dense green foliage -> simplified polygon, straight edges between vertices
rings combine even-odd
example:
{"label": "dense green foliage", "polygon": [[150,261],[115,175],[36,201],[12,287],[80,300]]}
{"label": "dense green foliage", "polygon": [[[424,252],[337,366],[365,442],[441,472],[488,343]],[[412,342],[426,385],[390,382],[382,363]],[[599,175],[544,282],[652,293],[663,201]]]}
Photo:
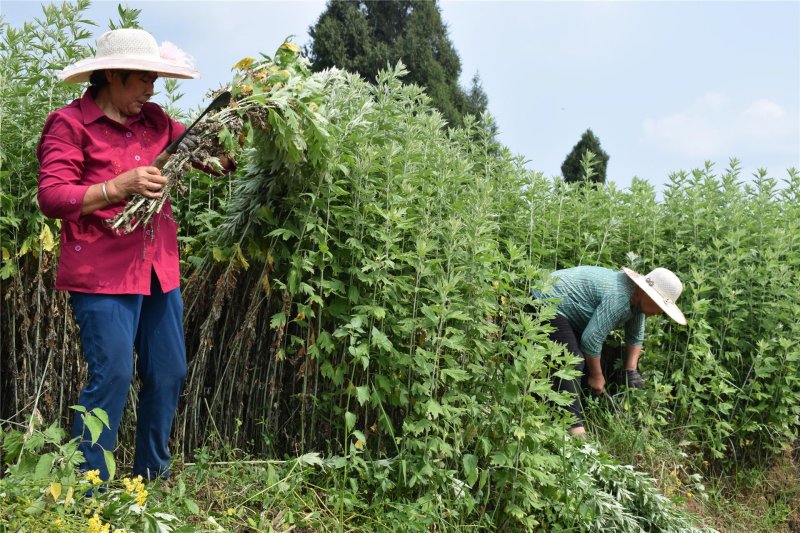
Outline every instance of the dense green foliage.
{"label": "dense green foliage", "polygon": [[479,116],[487,110],[488,99],[476,73],[469,91],[464,91],[459,84],[461,64],[458,54],[449,38],[436,1],[415,2],[411,0],[346,0],[342,1],[330,1],[317,22],[309,31],[312,40],[309,52],[315,70],[334,67],[358,73],[372,82],[381,71],[401,62],[405,63],[408,73],[404,81],[422,86],[450,125],[461,126],[467,114]]}
{"label": "dense green foliage", "polygon": [[589,128],[566,157],[561,167],[562,175],[567,183],[587,182],[592,183],[605,183],[609,156],[601,147],[599,140]]}
{"label": "dense green foliage", "polygon": [[50,5],[44,9],[40,21],[27,23],[21,28],[13,28],[4,23],[0,37],[0,103],[2,110],[0,122],[0,232],[3,260],[0,278],[7,279],[16,272],[15,261],[9,260],[14,244],[23,254],[35,246],[35,242],[40,233],[46,241],[45,248],[53,249],[53,236],[58,234],[57,225],[51,222],[45,225],[43,216],[35,211],[38,164],[35,155],[38,138],[35,132],[40,131],[47,113],[67,103],[80,94],[80,87],[59,83],[51,70],[43,66],[69,64],[87,55],[89,50],[83,41],[91,35],[80,18],[81,12],[88,7],[88,0],[82,0],[73,5],[68,4],[61,8]]}
{"label": "dense green foliage", "polygon": [[[215,528],[209,520],[231,520],[231,528],[452,529],[483,528],[610,531],[688,531],[693,522],[645,476],[591,445],[564,438],[569,418],[555,406],[567,400],[550,389],[550,374],[564,375],[570,359],[548,341],[542,319],[525,311],[530,289],[551,270],[585,263],[647,271],[657,265],[674,269],[686,283],[680,303],[690,321],[684,329],[661,317],[650,319],[642,366],[648,384],[642,393],[626,393],[589,404],[591,429],[599,436],[623,420],[637,437],[679,444],[688,469],[725,474],[756,464],[788,447],[800,427],[798,304],[788,296],[800,288],[798,256],[800,174],[792,169],[781,186],[763,174],[744,184],[735,161],[721,174],[712,167],[673,175],[661,202],[650,185],[637,179],[626,191],[612,185],[580,187],[544,178],[492,141],[485,124],[468,119],[462,128],[449,129],[422,88],[404,83],[404,65],[380,73],[375,84],[338,69],[315,73],[289,42],[273,56],[240,61],[232,83],[236,97],[218,141],[238,152],[239,171],[218,180],[195,172],[184,177],[185,193],[172,198],[181,223],[189,376],[176,427],[177,454],[198,459],[172,489],[149,496],[144,515],[136,514],[128,487],[113,484],[106,494],[66,499],[67,486],[79,493],[86,482],[72,471],[74,452],[57,427],[26,424],[32,410],[65,425],[82,378],[78,341],[65,298],[50,291],[57,244],[32,200],[37,178],[28,129],[4,130],[0,193],[18,222],[0,227],[4,246],[1,335],[3,451],[8,470],[0,485],[0,528],[23,524],[31,531],[47,530],[58,517],[75,531],[86,530],[85,509],[117,527],[158,524],[184,531]],[[207,494],[215,509],[198,508],[199,487],[214,483],[208,462],[212,434],[227,448],[255,454],[252,488],[227,515],[223,496]],[[14,104],[37,132],[49,110],[3,98],[2,117]],[[130,421],[125,420],[117,457],[121,474],[130,462]],[[48,24],[58,27],[78,19],[81,11],[65,5]],[[50,79],[63,61],[24,66]],[[0,59],[6,69],[24,53],[6,45]],[[683,480],[700,490],[694,473]],[[239,130],[231,127],[233,115],[243,119]],[[82,33],[69,46],[81,47]]]}

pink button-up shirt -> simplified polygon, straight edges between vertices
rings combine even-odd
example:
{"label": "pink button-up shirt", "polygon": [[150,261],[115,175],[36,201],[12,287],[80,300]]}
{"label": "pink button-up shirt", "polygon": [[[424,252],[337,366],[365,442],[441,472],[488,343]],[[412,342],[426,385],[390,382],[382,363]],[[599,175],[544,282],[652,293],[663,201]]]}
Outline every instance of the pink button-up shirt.
{"label": "pink button-up shirt", "polygon": [[169,118],[157,104],[147,102],[139,114],[130,118],[124,126],[108,118],[94,101],[90,89],[82,97],[50,115],[44,127],[37,151],[40,167],[38,197],[41,210],[48,217],[61,219],[61,250],[55,289],[101,294],[150,294],[151,273],[154,269],[164,293],[176,288],[180,283],[177,228],[169,201],[153,220],[152,226],[138,227],[129,234],[120,235],[105,222],[122,210],[126,202],[113,204],[87,215],[80,214],[86,191],[90,185],[103,182],[135,167],[150,165],[160,152],[185,129],[183,125]]}

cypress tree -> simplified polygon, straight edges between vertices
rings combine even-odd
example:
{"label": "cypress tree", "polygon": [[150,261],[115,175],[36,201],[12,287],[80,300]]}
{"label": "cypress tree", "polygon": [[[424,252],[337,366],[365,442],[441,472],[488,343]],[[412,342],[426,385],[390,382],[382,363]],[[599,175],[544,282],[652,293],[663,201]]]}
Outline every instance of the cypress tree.
{"label": "cypress tree", "polygon": [[[586,181],[593,183],[605,183],[609,156],[601,147],[599,140],[589,128],[583,134],[578,142],[567,156],[561,167],[562,175],[567,183]],[[588,163],[591,167],[588,177],[585,167]]]}
{"label": "cypress tree", "polygon": [[358,73],[369,81],[373,80],[379,71],[402,61],[409,73],[405,81],[425,87],[434,105],[451,125],[461,125],[466,114],[479,115],[487,109],[488,100],[476,75],[469,93],[458,85],[461,68],[460,58],[447,34],[447,27],[443,22],[438,4],[434,1],[390,0],[331,0],[317,22],[309,31],[312,41],[308,49],[314,70],[336,67]]}

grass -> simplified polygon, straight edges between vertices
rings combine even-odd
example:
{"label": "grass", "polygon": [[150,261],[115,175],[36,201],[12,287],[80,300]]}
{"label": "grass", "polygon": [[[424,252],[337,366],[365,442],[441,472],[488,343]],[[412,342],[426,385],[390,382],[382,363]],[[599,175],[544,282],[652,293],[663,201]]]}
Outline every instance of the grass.
{"label": "grass", "polygon": [[709,517],[711,523],[720,531],[743,532],[765,532],[788,533],[800,531],[800,464],[797,460],[797,455],[788,450],[785,454],[778,455],[766,465],[748,470],[746,473],[732,478],[720,478],[712,481],[708,501],[695,511]]}
{"label": "grass", "polygon": [[[191,517],[190,521],[199,531],[210,526],[209,517],[228,531],[244,532],[249,531],[336,531],[425,530],[433,522],[447,528],[446,503],[438,508],[439,517],[433,514],[422,519],[419,506],[380,501],[368,503],[350,501],[348,509],[342,514],[336,510],[342,502],[314,482],[315,475],[308,469],[290,473],[276,461],[257,461],[236,450],[225,451],[225,458],[210,456],[208,448],[198,451],[199,462],[176,466],[175,479],[161,484],[158,489],[164,501],[180,507],[182,498],[191,497],[205,513]],[[593,434],[605,449],[621,462],[630,461],[636,468],[652,475],[662,493],[699,518],[703,525],[722,532],[775,533],[795,533],[800,525],[800,466],[788,451],[768,467],[751,470],[739,479],[707,477],[687,463],[687,456],[680,445],[653,431],[640,438],[636,430],[617,418],[616,430],[602,429]],[[459,531],[476,530],[477,525],[463,524]]]}
{"label": "grass", "polygon": [[764,464],[753,465],[739,470],[734,476],[721,472],[724,461],[709,461],[698,458],[694,444],[681,439],[682,433],[677,430],[657,429],[642,423],[643,419],[652,421],[658,414],[660,401],[658,391],[649,388],[643,391],[617,391],[610,398],[588,405],[588,418],[593,422],[592,434],[611,455],[617,459],[653,476],[661,492],[699,518],[705,526],[724,532],[762,532],[791,533],[800,531],[800,453],[797,442],[784,453],[775,456]]}

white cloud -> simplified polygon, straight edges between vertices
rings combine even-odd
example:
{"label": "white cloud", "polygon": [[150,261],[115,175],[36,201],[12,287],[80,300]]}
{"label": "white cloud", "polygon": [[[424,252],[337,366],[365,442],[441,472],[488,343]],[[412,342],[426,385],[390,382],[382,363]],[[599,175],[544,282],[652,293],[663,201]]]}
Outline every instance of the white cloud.
{"label": "white cloud", "polygon": [[721,110],[725,108],[730,101],[730,98],[725,94],[720,92],[708,91],[703,97],[701,101],[708,105],[710,109],[717,110]]}
{"label": "white cloud", "polygon": [[643,122],[643,131],[647,143],[672,153],[690,157],[711,159],[746,154],[775,154],[784,153],[797,158],[800,142],[800,116],[785,109],[778,103],[766,98],[760,98],[743,104],[720,92],[707,92],[684,110],[654,118],[648,117]]}
{"label": "white cloud", "polygon": [[780,119],[786,115],[786,112],[777,104],[767,99],[761,99],[754,102],[744,111],[743,115],[755,118],[756,119]]}

